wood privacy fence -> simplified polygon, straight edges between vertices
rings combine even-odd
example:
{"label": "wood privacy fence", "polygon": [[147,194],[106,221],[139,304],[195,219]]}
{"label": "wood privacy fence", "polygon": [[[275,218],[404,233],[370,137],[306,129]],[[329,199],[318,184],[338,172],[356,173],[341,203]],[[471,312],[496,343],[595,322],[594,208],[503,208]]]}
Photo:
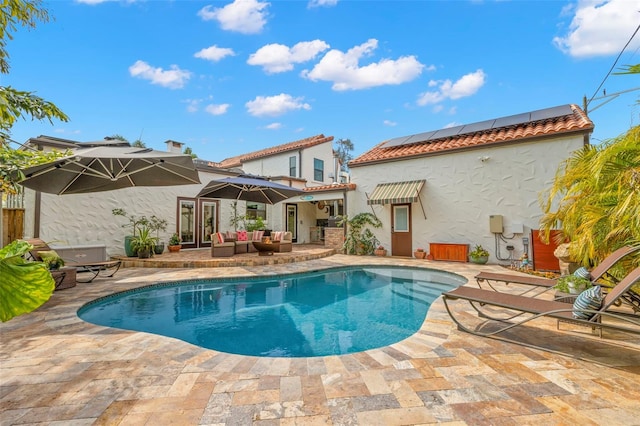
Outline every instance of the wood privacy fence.
{"label": "wood privacy fence", "polygon": [[2,235],[3,237],[2,246],[5,246],[14,240],[23,238],[25,209],[21,208],[2,208],[2,224],[3,230]]}

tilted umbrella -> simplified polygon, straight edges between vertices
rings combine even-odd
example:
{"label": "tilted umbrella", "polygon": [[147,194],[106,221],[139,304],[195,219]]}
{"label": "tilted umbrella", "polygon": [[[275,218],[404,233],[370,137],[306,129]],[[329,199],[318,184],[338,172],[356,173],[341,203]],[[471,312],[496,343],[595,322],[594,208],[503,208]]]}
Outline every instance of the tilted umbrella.
{"label": "tilted umbrella", "polygon": [[229,199],[242,200],[273,204],[304,193],[302,190],[273,182],[261,177],[246,175],[241,175],[218,180],[213,180],[209,183],[198,193],[197,197]]}
{"label": "tilted umbrella", "polygon": [[199,177],[190,155],[152,150],[148,148],[99,146],[73,149],[71,155],[46,163],[24,169],[25,178],[20,184],[33,190],[60,195],[106,191],[137,186],[168,186],[200,183]]}

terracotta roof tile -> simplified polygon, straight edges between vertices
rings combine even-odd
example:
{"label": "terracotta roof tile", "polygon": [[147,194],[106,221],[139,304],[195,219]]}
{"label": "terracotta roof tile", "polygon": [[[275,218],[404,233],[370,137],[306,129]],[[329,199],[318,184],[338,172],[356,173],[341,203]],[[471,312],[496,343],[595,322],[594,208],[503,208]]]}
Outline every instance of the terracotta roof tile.
{"label": "terracotta roof tile", "polygon": [[338,184],[333,184],[311,187],[307,187],[303,189],[306,192],[319,192],[335,190],[340,190],[344,189],[351,190],[356,190],[356,183],[340,183]]}
{"label": "terracotta roof tile", "polygon": [[350,162],[349,167],[378,162],[392,161],[405,158],[430,155],[432,154],[496,144],[509,143],[535,138],[553,136],[569,133],[586,133],[591,131],[594,127],[593,123],[578,106],[573,104],[569,106],[573,110],[571,114],[509,126],[494,128],[487,130],[462,134],[443,138],[403,145],[387,147],[384,146],[387,141],[382,142]]}
{"label": "terracotta roof tile", "polygon": [[223,168],[240,167],[244,162],[281,153],[310,147],[323,143],[333,141],[334,137],[332,136],[324,136],[322,133],[311,137],[271,147],[249,153],[227,158],[216,164],[219,167]]}

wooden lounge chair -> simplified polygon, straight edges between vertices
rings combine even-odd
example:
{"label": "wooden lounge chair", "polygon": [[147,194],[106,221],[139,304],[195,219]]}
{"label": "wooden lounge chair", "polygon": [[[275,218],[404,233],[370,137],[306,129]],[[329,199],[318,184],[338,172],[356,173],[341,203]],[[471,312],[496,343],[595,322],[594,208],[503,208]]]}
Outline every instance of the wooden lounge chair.
{"label": "wooden lounge chair", "polygon": [[[521,341],[507,338],[502,333],[536,319],[544,317],[553,318],[562,321],[583,325],[599,329],[601,338],[603,328],[640,334],[640,316],[623,314],[616,312],[610,312],[609,308],[636,283],[640,282],[640,266],[631,272],[606,295],[600,308],[596,310],[584,309],[578,309],[572,304],[519,295],[508,294],[496,291],[463,286],[442,294],[447,311],[460,330],[473,334],[547,350]],[[475,309],[480,317],[492,321],[497,321],[499,325],[497,329],[492,328],[488,331],[481,330],[487,321],[474,328],[467,327],[459,320],[449,303],[455,300],[466,301]],[[576,311],[594,315],[589,319],[577,319],[572,315]],[[501,316],[497,313],[495,308],[503,308],[508,311],[501,310]],[[617,322],[604,321],[602,319],[612,319]],[[509,321],[525,317],[515,322]],[[629,322],[634,327],[628,327]]]}
{"label": "wooden lounge chair", "polygon": [[[76,278],[76,282],[88,283],[94,280],[102,271],[106,271],[108,273],[107,277],[112,277],[119,269],[121,265],[121,260],[114,260],[83,263],[66,260],[67,266],[69,266],[77,268],[77,273],[86,273],[81,280]],[[47,251],[52,250],[44,240],[37,238],[31,239],[24,239],[35,247],[29,252],[32,258],[37,261],[42,261],[42,260],[38,253],[41,251]]]}
{"label": "wooden lounge chair", "polygon": [[[551,279],[533,276],[485,272],[480,272],[475,278],[480,288],[483,288],[482,283],[486,283],[492,289],[498,291],[494,286],[498,282],[505,284],[519,284],[531,287],[521,293],[521,295],[538,295],[554,287],[556,283],[556,279]],[[608,273],[614,265],[625,257],[636,252],[640,251],[640,245],[635,246],[625,246],[615,251],[608,256],[590,272],[592,282],[598,281],[606,277],[615,284],[618,280]],[[640,310],[640,296],[631,291],[623,295],[622,299],[629,304],[636,310]]]}

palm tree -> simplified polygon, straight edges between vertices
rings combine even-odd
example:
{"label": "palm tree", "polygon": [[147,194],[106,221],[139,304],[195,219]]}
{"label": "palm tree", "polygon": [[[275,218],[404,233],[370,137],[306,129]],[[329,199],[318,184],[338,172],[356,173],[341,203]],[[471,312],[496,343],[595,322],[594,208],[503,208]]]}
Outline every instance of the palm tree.
{"label": "palm tree", "polygon": [[[547,240],[552,229],[561,229],[563,238],[567,238],[572,242],[570,251],[573,258],[584,265],[601,262],[609,253],[622,246],[640,244],[640,126],[635,126],[625,134],[596,146],[587,146],[562,163],[551,187],[541,198],[541,204],[545,214],[541,220],[541,229]],[[636,257],[635,262],[640,264],[640,257]]]}

